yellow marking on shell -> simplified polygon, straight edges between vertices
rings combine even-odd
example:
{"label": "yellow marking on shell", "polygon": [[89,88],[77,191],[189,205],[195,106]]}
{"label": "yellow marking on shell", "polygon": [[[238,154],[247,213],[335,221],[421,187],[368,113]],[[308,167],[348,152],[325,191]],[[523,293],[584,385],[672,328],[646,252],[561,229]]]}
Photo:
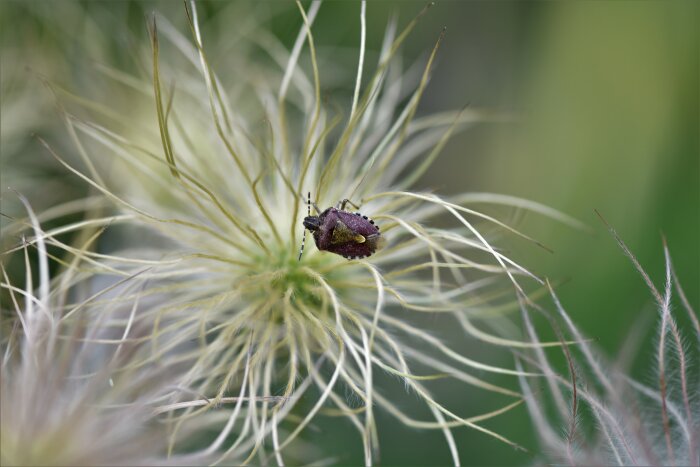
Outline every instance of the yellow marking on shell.
{"label": "yellow marking on shell", "polygon": [[331,244],[347,243],[352,241],[356,241],[356,234],[348,227],[342,221],[338,220],[332,234],[331,240]]}

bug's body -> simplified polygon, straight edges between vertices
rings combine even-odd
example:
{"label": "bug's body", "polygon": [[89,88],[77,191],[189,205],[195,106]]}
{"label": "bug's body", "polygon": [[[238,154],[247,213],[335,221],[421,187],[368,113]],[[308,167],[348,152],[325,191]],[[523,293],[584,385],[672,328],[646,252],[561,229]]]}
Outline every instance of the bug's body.
{"label": "bug's body", "polygon": [[359,213],[348,212],[342,209],[350,201],[344,200],[341,205],[341,209],[330,207],[323,211],[317,216],[308,215],[303,221],[304,227],[312,232],[317,248],[322,251],[328,251],[342,256],[348,259],[358,259],[370,256],[376,251],[383,246],[384,239],[374,221]]}

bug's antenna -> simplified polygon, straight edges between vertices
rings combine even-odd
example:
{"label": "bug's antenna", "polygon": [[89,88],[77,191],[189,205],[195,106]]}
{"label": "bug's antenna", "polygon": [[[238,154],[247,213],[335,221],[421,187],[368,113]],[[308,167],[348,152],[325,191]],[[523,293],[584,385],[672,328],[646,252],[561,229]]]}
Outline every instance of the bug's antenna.
{"label": "bug's antenna", "polygon": [[298,261],[300,261],[304,250],[306,235],[306,229],[304,229],[304,233],[303,233],[301,246],[298,258]]}
{"label": "bug's antenna", "polygon": [[[303,253],[305,244],[306,234],[307,229],[305,227],[303,233],[301,246],[298,258],[298,261],[300,261]],[[307,205],[307,215],[311,217],[311,205],[310,192],[308,192]]]}

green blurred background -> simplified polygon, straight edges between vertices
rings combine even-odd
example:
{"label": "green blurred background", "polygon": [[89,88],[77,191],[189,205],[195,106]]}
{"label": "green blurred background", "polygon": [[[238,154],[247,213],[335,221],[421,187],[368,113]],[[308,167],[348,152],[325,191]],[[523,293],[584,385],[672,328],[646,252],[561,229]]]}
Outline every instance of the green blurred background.
{"label": "green blurred background", "polygon": [[[580,219],[591,227],[591,232],[577,231],[536,215],[514,216],[517,226],[555,251],[551,254],[522,241],[512,241],[510,255],[535,272],[561,281],[560,297],[578,325],[611,357],[617,354],[633,327],[641,323],[646,333],[633,368],[636,377],[650,379],[652,337],[656,320],[648,291],[593,211],[597,208],[617,230],[658,285],[663,279],[662,234],[667,238],[676,268],[692,305],[699,305],[700,274],[699,3],[690,1],[608,2],[473,2],[443,1],[430,9],[408,41],[403,53],[407,64],[425,59],[444,25],[448,29],[419,115],[465,106],[504,117],[497,123],[481,123],[455,136],[418,186],[445,194],[482,191],[514,195],[538,201]],[[37,77],[39,72],[80,95],[129,108],[93,69],[97,62],[130,72],[139,69],[133,48],[147,45],[145,17],[156,9],[185,31],[183,6],[178,2],[60,2],[0,2],[2,97],[1,185],[18,189],[30,197],[36,209],[86,194],[86,189],[55,166],[30,135],[38,132],[60,148],[70,144],[50,93]],[[359,3],[331,1],[322,6],[314,27],[318,49],[338,62],[320,66],[324,88],[348,96],[354,80],[359,32]],[[298,12],[290,1],[249,4],[218,2],[201,4],[199,13],[211,47],[223,52],[246,11],[256,8],[282,42],[290,48],[301,24]],[[537,457],[537,447],[524,407],[485,424],[534,451],[522,454],[470,429],[455,431],[464,464],[522,464]],[[379,416],[383,464],[446,465],[451,461],[441,435],[408,429],[386,416]],[[368,5],[368,48],[377,51],[390,14],[397,13],[400,26],[413,18],[426,2],[384,1]],[[343,463],[361,462],[360,446],[352,433],[352,452],[345,451],[350,424],[323,423],[317,439]],[[465,416],[496,408],[500,403],[489,395],[475,391],[454,393],[448,383],[435,389],[450,408]],[[444,336],[472,356],[486,350],[444,330]],[[416,401],[413,396],[396,393],[395,398],[404,406]],[[508,356],[489,356],[490,361],[510,365]],[[3,191],[3,213],[13,203]],[[439,318],[430,327],[441,327]]]}

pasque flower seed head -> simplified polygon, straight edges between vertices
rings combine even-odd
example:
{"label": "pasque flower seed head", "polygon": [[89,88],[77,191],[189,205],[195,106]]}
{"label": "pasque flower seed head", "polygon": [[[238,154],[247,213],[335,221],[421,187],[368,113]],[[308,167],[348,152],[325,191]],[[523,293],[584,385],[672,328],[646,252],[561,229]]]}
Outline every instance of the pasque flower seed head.
{"label": "pasque flower seed head", "polygon": [[[521,394],[485,381],[484,373],[531,376],[526,372],[490,365],[463,355],[458,343],[445,341],[415,322],[428,313],[454,324],[467,335],[498,346],[533,346],[484,332],[473,323],[514,305],[519,276],[540,281],[490,243],[482,225],[523,236],[507,225],[468,206],[474,203],[508,203],[551,215],[538,204],[491,195],[464,194],[448,198],[409,190],[442,150],[453,131],[479,119],[479,113],[468,108],[417,118],[417,106],[428,85],[443,31],[419,73],[402,70],[398,50],[425,10],[399,30],[396,21],[390,21],[372,68],[366,44],[366,2],[357,5],[361,27],[355,85],[347,102],[321,92],[324,67],[339,66],[325,55],[312,31],[321,3],[314,1],[307,8],[297,2],[301,29],[290,51],[250,11],[241,27],[228,30],[226,54],[218,53],[199,24],[196,3],[189,2],[185,14],[191,38],[158,14],[149,21],[151,67],[149,81],[106,66],[100,68],[110,79],[156,109],[118,116],[109,110],[109,96],[99,105],[87,105],[95,120],[64,114],[76,149],[87,162],[85,170],[68,165],[48,141],[46,148],[72,172],[114,205],[115,213],[62,227],[61,232],[103,225],[120,234],[120,247],[104,253],[83,252],[90,262],[92,281],[131,277],[138,290],[113,299],[129,303],[141,300],[140,317],[152,323],[148,337],[149,361],[183,370],[168,399],[154,411],[169,428],[171,452],[187,451],[237,463],[273,458],[281,465],[288,454],[298,461],[311,461],[319,452],[294,450],[305,441],[299,436],[319,413],[340,414],[357,429],[367,464],[372,463],[379,446],[375,410],[383,410],[408,426],[442,431],[456,464],[460,456],[451,430],[464,425],[515,446],[511,441],[479,424],[520,404]],[[499,393],[511,400],[485,414],[465,416],[447,408],[430,393],[432,380],[445,378],[462,391],[465,385]],[[377,371],[396,376],[430,410],[433,420],[419,420],[395,402],[392,392],[374,384]],[[360,217],[335,208],[310,216],[308,191],[319,206],[333,206],[344,198],[360,205]],[[312,231],[317,247],[298,255],[305,227]],[[182,433],[202,432],[197,442]],[[414,371],[415,364],[431,371]]]}

